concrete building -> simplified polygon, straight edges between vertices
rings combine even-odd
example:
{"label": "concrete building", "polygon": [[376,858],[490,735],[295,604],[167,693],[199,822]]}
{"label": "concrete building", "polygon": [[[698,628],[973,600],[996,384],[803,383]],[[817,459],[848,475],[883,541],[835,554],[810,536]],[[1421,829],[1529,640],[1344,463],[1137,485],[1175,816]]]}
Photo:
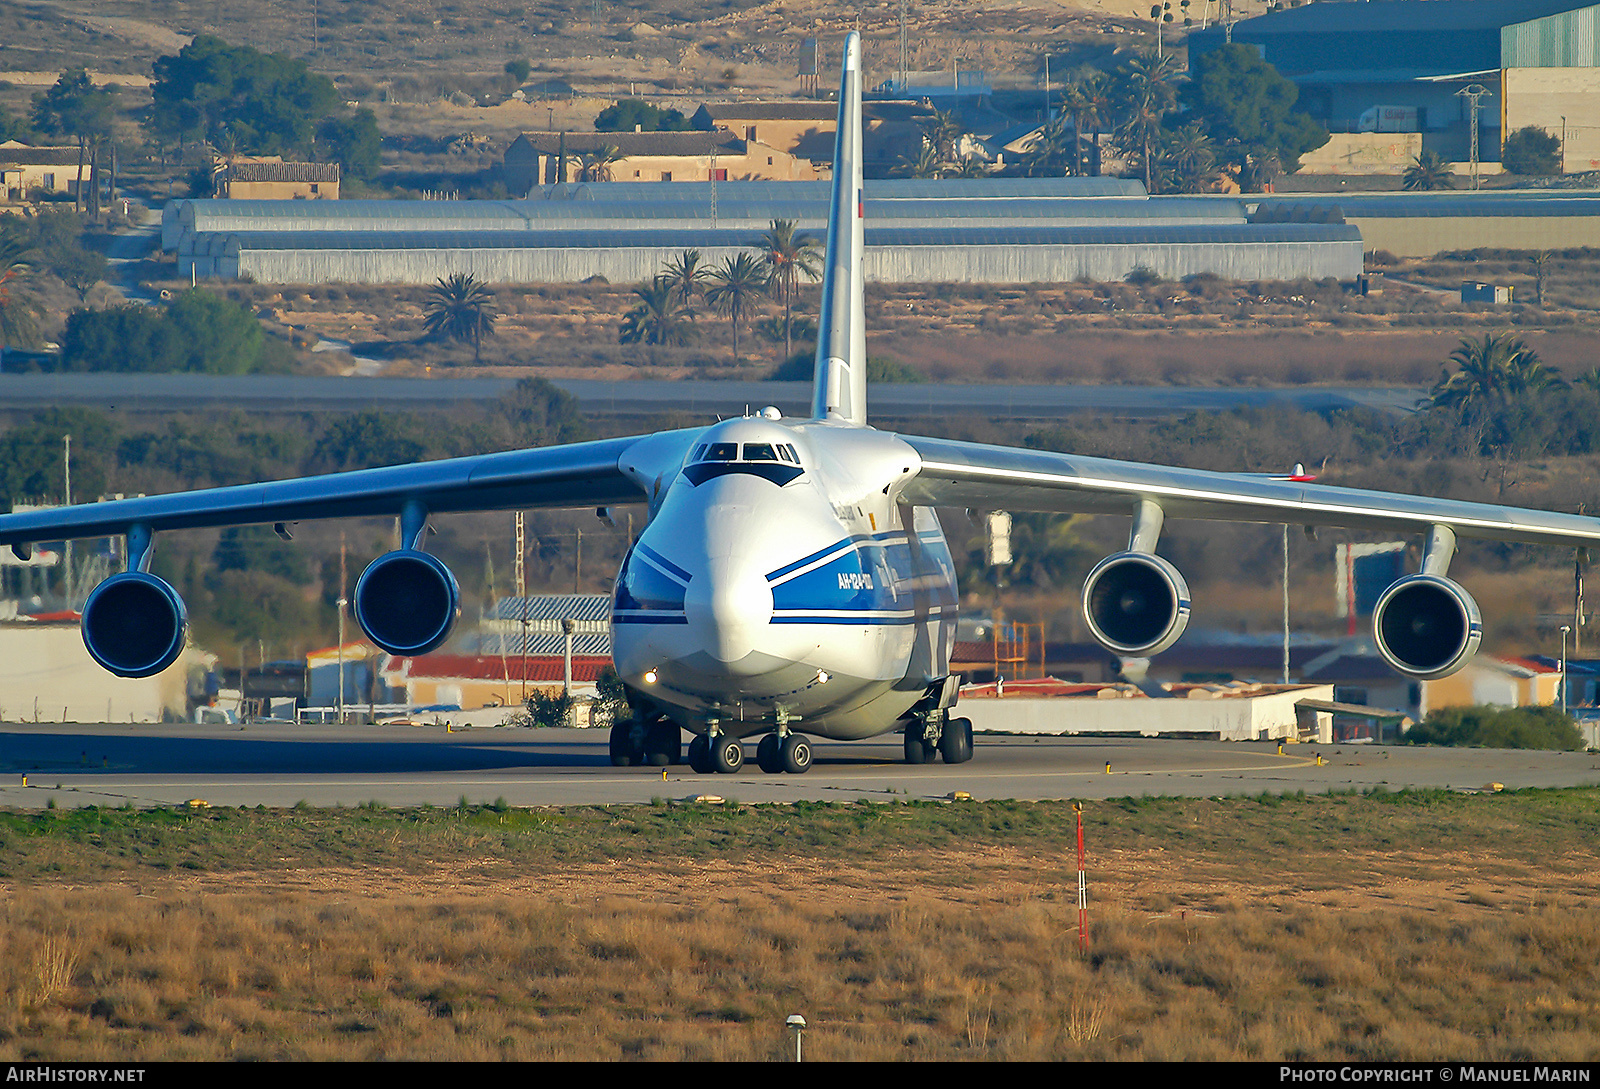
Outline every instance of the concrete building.
{"label": "concrete building", "polygon": [[75,146],[31,146],[11,140],[0,143],[0,183],[4,189],[6,200],[15,202],[28,201],[47,194],[75,195],[79,182],[79,163],[82,162],[82,181],[86,191],[93,181],[93,168],[86,155]]}
{"label": "concrete building", "polygon": [[21,622],[0,624],[0,722],[161,722],[187,718],[191,674],[205,669],[201,656],[191,649],[164,672],[142,680],[113,676],[89,657],[75,617],[59,622]]}
{"label": "concrete building", "polygon": [[[527,194],[536,186],[580,181],[620,181],[663,182],[752,180],[807,181],[820,177],[811,161],[764,142],[719,130],[710,132],[586,133],[524,132],[507,149],[504,162],[506,184],[511,193]],[[593,168],[601,173],[599,177],[585,177],[584,158],[604,155],[612,148],[616,157]],[[564,151],[567,158],[564,172],[559,162]]]}
{"label": "concrete building", "polygon": [[[1329,164],[1377,173],[1403,170],[1418,144],[1451,162],[1465,162],[1469,158],[1471,109],[1462,92],[1475,85],[1485,92],[1479,100],[1479,161],[1498,164],[1504,137],[1529,125],[1563,138],[1567,172],[1600,169],[1600,5],[1590,0],[1389,0],[1380,3],[1322,2],[1277,10],[1232,26],[1232,41],[1257,47],[1265,60],[1300,87],[1300,105],[1335,134],[1346,134],[1324,154],[1307,158],[1306,170]],[[1382,106],[1414,110],[1419,141],[1398,139],[1396,133],[1361,133],[1363,114]],[[1191,60],[1222,45],[1228,32],[1219,24],[1189,36]]]}
{"label": "concrete building", "polygon": [[235,200],[338,200],[340,194],[341,172],[338,163],[285,162],[276,157],[218,160],[213,169],[213,193],[217,198]]}
{"label": "concrete building", "polygon": [[972,721],[974,730],[985,732],[1053,735],[1081,734],[1177,737],[1245,741],[1301,739],[1331,741],[1331,715],[1314,712],[1308,715],[1296,708],[1301,701],[1332,702],[1332,685],[1163,685],[1168,698],[1154,698],[1130,684],[1072,684],[1049,679],[963,686],[955,713]]}

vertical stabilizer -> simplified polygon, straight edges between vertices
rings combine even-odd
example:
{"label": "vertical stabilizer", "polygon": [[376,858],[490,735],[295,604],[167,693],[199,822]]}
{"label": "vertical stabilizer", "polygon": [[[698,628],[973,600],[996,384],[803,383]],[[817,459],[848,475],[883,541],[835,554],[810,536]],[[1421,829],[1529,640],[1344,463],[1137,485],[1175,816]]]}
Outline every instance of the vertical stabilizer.
{"label": "vertical stabilizer", "polygon": [[862,147],[861,128],[861,48],[859,34],[853,32],[847,36],[843,52],[831,206],[814,383],[813,416],[864,425],[866,421],[866,352],[864,327]]}

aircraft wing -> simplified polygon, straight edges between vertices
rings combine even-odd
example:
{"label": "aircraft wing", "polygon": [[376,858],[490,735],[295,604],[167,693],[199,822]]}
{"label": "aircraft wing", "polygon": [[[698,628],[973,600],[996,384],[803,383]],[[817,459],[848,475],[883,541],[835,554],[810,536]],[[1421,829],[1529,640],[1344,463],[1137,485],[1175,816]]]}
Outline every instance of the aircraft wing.
{"label": "aircraft wing", "polygon": [[152,531],[363,516],[397,516],[407,502],[418,501],[429,512],[618,505],[643,501],[647,479],[631,462],[639,460],[629,451],[659,445],[650,438],[631,437],[521,450],[267,482],[0,515],[0,545],[119,535],[142,523]]}
{"label": "aircraft wing", "polygon": [[1240,474],[1168,467],[1075,455],[901,435],[921,458],[921,466],[903,488],[902,497],[913,504],[1013,511],[1132,514],[1141,500],[1153,500],[1167,517],[1339,527],[1425,533],[1434,525],[1448,526],[1457,536],[1576,547],[1600,547],[1600,519],[1488,504],[1338,487]]}

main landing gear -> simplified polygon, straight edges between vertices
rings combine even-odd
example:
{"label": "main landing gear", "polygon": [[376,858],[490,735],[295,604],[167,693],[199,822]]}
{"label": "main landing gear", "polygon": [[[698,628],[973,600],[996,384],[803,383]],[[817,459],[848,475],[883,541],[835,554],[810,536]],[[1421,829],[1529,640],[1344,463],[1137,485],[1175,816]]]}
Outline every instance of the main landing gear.
{"label": "main landing gear", "polygon": [[609,742],[609,752],[612,765],[622,767],[650,765],[658,767],[681,764],[683,760],[680,727],[667,716],[657,716],[644,723],[632,720],[611,727]]}
{"label": "main landing gear", "polygon": [[915,717],[907,722],[904,741],[905,762],[909,764],[931,763],[937,758],[942,758],[946,764],[958,764],[971,760],[973,753],[971,721],[965,718],[944,719],[943,723]]}

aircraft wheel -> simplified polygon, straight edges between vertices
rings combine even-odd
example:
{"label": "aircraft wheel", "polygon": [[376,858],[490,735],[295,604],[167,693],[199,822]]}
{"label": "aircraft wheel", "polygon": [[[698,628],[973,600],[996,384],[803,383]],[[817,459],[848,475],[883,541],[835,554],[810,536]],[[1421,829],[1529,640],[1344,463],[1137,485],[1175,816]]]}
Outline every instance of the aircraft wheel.
{"label": "aircraft wheel", "polygon": [[929,755],[926,745],[920,736],[920,724],[914,723],[907,727],[904,744],[905,763],[910,764],[921,764],[926,763]]}
{"label": "aircraft wheel", "polygon": [[813,757],[810,740],[799,734],[791,734],[782,742],[781,751],[783,770],[793,774],[802,774],[809,770]]}
{"label": "aircraft wheel", "polygon": [[781,748],[781,743],[776,734],[767,734],[760,742],[757,749],[756,758],[758,765],[762,771],[771,774],[781,773],[785,770]]}
{"label": "aircraft wheel", "polygon": [[696,736],[690,741],[687,751],[687,760],[693,771],[702,774],[711,774],[717,770],[713,762],[708,740],[705,736]]}
{"label": "aircraft wheel", "polygon": [[971,721],[964,718],[946,720],[939,747],[940,754],[946,764],[957,764],[969,761],[973,754]]}
{"label": "aircraft wheel", "polygon": [[643,749],[645,762],[658,767],[681,764],[682,760],[681,734],[678,725],[669,718],[661,718],[650,724],[646,731]]}
{"label": "aircraft wheel", "polygon": [[727,774],[737,773],[742,767],[744,762],[744,754],[741,741],[737,738],[720,736],[711,750],[716,772]]}
{"label": "aircraft wheel", "polygon": [[644,754],[634,738],[634,724],[629,722],[615,725],[611,728],[609,738],[609,752],[612,766],[627,767],[642,763]]}

